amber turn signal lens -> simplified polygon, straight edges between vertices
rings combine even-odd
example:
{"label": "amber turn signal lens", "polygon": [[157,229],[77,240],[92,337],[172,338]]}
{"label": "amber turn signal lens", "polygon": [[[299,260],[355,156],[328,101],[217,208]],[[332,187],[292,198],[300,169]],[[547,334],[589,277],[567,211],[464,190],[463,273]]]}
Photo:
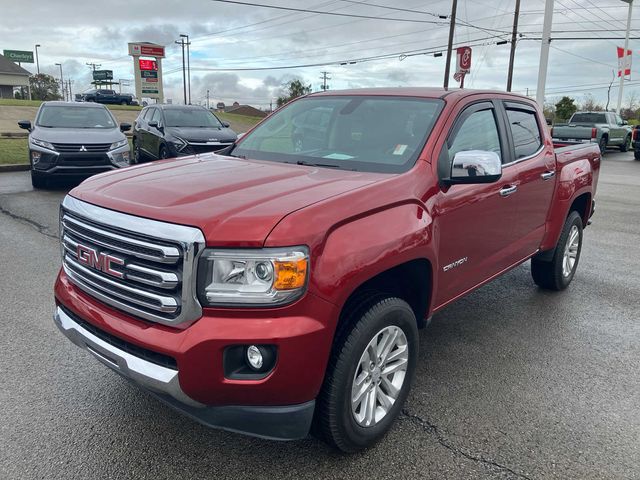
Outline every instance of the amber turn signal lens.
{"label": "amber turn signal lens", "polygon": [[274,261],[274,268],[275,275],[274,288],[277,290],[287,290],[300,288],[304,286],[306,281],[308,262],[309,261],[305,258],[292,261]]}

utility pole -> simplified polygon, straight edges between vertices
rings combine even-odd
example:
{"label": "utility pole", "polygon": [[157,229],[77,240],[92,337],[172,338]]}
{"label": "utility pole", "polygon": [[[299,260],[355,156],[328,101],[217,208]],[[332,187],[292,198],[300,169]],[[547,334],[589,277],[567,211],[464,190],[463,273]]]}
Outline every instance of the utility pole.
{"label": "utility pole", "polygon": [[61,89],[61,93],[64,100],[64,84],[63,75],[62,64],[60,63],[55,63],[55,65],[60,67],[60,79]]}
{"label": "utility pole", "polygon": [[68,79],[67,81],[68,87],[68,91],[69,101],[73,101],[72,84],[74,83],[72,79]]}
{"label": "utility pole", "polygon": [[544,103],[547,73],[550,43],[551,39],[550,38],[552,23],[554,4],[554,0],[545,0],[545,7],[543,29],[542,42],[539,66],[539,72],[536,93],[536,100],[540,107],[544,108]]}
{"label": "utility pole", "polygon": [[329,72],[323,71],[321,76],[320,79],[323,80],[323,83],[320,88],[324,91],[328,90],[329,89],[329,85],[327,85],[327,80],[331,80],[331,77],[327,76],[329,75]]}
{"label": "utility pole", "polygon": [[457,6],[457,0],[453,0],[452,4],[452,8],[450,20],[450,24],[448,44],[446,60],[444,79],[444,89],[448,89],[450,69],[450,65],[452,54],[452,47],[455,27]]}
{"label": "utility pole", "polygon": [[511,92],[512,86],[513,73],[515,54],[517,38],[517,32],[519,16],[520,8],[520,0],[516,0],[515,10],[514,17],[512,34],[511,41],[510,57],[509,64],[507,86],[507,92]]}
{"label": "utility pole", "polygon": [[36,60],[37,72],[38,76],[40,74],[39,63],[38,52],[38,48],[42,46],[40,44],[36,44],[35,47],[35,54]]}
{"label": "utility pole", "polygon": [[620,115],[623,96],[624,81],[625,77],[626,66],[626,62],[629,40],[632,12],[633,0],[622,0],[623,2],[628,3],[628,16],[627,21],[625,41],[622,60],[622,66],[620,78],[620,82],[618,98],[617,107],[616,112]]}
{"label": "utility pole", "polygon": [[86,63],[86,65],[90,67],[92,71],[94,71],[98,68],[101,67],[101,64],[91,63]]}
{"label": "utility pole", "polygon": [[187,103],[187,91],[185,61],[185,39],[186,35],[180,34],[180,41],[175,41],[176,44],[181,45],[182,53],[182,60],[183,82],[183,92],[184,96],[183,97],[185,106]]}
{"label": "utility pole", "polygon": [[210,91],[211,90],[207,89],[206,94],[206,101],[207,109],[211,108],[210,107],[209,100],[209,95]]}

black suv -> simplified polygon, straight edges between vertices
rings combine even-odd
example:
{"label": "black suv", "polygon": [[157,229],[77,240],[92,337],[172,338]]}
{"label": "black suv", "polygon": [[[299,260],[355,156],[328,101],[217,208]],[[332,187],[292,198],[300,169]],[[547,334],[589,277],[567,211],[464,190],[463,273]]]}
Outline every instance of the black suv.
{"label": "black suv", "polygon": [[28,143],[32,183],[35,188],[46,187],[51,177],[69,176],[82,178],[98,173],[130,165],[130,149],[128,141],[123,132],[130,129],[131,125],[127,123],[118,124],[112,114],[104,105],[85,103],[50,101],[42,103],[38,111],[34,126],[27,119],[17,123],[20,127],[30,132]]}
{"label": "black suv", "polygon": [[200,106],[153,105],[144,108],[134,123],[133,134],[133,142],[134,156],[136,163],[151,160],[183,156],[215,151],[225,148],[234,143],[237,138],[237,134],[229,128],[229,124],[221,121],[209,110]]}

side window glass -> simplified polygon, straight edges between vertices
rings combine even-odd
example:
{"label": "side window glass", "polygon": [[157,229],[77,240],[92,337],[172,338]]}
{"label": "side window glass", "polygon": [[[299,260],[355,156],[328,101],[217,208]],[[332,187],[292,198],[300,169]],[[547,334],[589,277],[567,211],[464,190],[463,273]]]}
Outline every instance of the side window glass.
{"label": "side window glass", "polygon": [[500,140],[499,133],[495,117],[492,109],[478,111],[473,113],[466,119],[458,130],[453,141],[448,149],[448,155],[449,165],[456,153],[461,151],[478,150],[494,152],[502,159]]}
{"label": "side window glass", "polygon": [[535,113],[531,111],[507,109],[507,116],[514,143],[515,153],[516,160],[522,158],[532,155],[539,150],[542,145],[541,135]]}
{"label": "side window glass", "polygon": [[156,108],[154,109],[153,110],[153,114],[151,118],[151,121],[155,121],[159,123],[161,118],[160,111],[160,110]]}

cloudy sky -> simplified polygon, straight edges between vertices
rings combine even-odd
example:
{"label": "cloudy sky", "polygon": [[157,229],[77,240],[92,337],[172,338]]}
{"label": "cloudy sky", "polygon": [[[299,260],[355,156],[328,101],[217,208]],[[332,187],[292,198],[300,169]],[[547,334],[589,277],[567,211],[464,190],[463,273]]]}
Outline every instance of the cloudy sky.
{"label": "cloudy sky", "polygon": [[[22,0],[3,3],[0,19],[0,49],[32,50],[36,42],[42,45],[39,51],[41,71],[60,77],[55,63],[62,63],[64,76],[74,80],[74,94],[90,88],[90,70],[86,63],[100,63],[104,69],[113,69],[115,79],[133,79],[132,58],[127,56],[127,42],[146,41],[167,45],[167,57],[163,62],[165,95],[176,103],[182,102],[181,52],[174,42],[182,32],[191,36],[192,102],[202,102],[209,88],[212,101],[247,103],[264,108],[277,97],[283,83],[298,77],[318,91],[322,71],[330,72],[330,89],[378,86],[442,86],[445,56],[434,57],[447,44],[448,20],[438,18],[450,14],[452,0],[252,0],[256,3],[335,13],[334,16],[223,3],[212,0],[165,0],[161,1],[117,0],[96,3],[76,0]],[[590,93],[604,105],[613,69],[617,72],[616,45],[623,45],[628,5],[620,0],[555,0],[553,27],[546,100],[551,101],[567,93],[581,101]],[[510,45],[496,45],[497,41],[510,38],[515,0],[459,0],[454,45],[473,45],[472,73],[466,78],[465,87],[505,89]],[[513,90],[535,95],[545,0],[522,0]],[[640,61],[636,61],[624,97],[640,88]],[[635,47],[640,36],[640,6],[633,16],[630,49]],[[617,98],[617,80],[611,92],[613,104]],[[35,64],[23,66],[35,72]],[[369,20],[355,16],[381,17]]]}

